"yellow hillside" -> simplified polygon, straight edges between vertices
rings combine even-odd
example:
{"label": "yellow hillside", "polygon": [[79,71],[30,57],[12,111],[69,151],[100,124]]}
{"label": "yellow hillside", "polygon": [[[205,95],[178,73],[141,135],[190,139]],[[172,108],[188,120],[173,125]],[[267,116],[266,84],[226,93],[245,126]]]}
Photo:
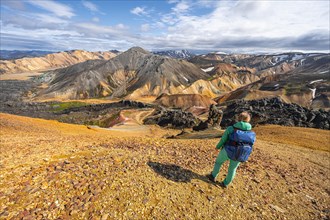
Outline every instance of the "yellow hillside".
{"label": "yellow hillside", "polygon": [[[329,168],[329,149],[325,147],[328,143],[330,132],[314,129],[273,126],[261,126],[256,128],[257,140],[253,154],[247,163],[241,164],[232,185],[225,190],[209,182],[204,175],[210,172],[218,151],[214,149],[218,139],[200,140],[168,140],[160,137],[168,131],[154,130],[153,138],[145,136],[151,134],[144,130],[131,133],[93,128],[89,129],[85,126],[64,124],[58,122],[4,114],[0,114],[0,219],[125,219],[323,219],[329,218],[330,191]],[[223,179],[227,166],[219,173],[218,182]]]}

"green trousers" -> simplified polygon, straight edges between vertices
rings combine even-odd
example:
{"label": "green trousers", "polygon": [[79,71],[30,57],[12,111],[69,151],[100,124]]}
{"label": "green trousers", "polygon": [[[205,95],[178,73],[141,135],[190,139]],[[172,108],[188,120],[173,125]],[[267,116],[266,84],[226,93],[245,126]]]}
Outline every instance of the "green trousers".
{"label": "green trousers", "polygon": [[220,152],[216,160],[212,173],[213,177],[217,177],[218,174],[222,165],[225,161],[230,160],[228,171],[228,173],[224,181],[223,182],[225,186],[229,185],[231,183],[235,176],[237,167],[239,166],[240,162],[238,161],[234,161],[228,158],[227,154],[224,148],[220,151]]}

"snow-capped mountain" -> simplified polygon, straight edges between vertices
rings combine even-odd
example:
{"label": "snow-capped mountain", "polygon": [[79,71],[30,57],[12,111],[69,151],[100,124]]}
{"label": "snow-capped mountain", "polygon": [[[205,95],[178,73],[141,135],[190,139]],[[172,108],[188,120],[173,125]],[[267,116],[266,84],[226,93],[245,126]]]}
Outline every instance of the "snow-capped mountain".
{"label": "snow-capped mountain", "polygon": [[160,51],[152,52],[157,55],[166,56],[171,58],[182,59],[189,59],[195,56],[195,55],[187,50],[169,50],[165,51]]}

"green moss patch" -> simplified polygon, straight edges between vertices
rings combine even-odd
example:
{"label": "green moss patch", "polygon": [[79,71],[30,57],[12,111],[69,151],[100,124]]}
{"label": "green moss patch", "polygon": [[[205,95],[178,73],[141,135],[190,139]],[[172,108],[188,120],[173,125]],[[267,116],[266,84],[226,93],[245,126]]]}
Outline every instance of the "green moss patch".
{"label": "green moss patch", "polygon": [[51,106],[54,112],[57,112],[65,110],[71,108],[76,107],[80,107],[84,106],[89,105],[88,103],[80,102],[63,102],[59,103],[55,103],[51,104]]}

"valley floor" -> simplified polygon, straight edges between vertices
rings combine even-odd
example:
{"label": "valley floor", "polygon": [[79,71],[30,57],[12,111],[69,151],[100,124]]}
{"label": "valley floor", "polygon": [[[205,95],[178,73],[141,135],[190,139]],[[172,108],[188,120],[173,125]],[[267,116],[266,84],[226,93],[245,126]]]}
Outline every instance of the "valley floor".
{"label": "valley floor", "polygon": [[[211,170],[218,151],[214,149],[219,139],[195,140],[169,140],[160,137],[171,131],[157,129],[130,132],[88,128],[86,126],[66,124],[48,120],[36,119],[0,113],[0,219],[125,219],[310,219],[330,219],[330,152],[329,145],[330,131],[324,130],[275,126],[260,126],[256,128],[257,138],[255,149],[248,162],[241,164],[232,185],[225,189],[211,183],[205,177]],[[218,181],[223,179],[228,166],[226,165],[219,174]]]}

